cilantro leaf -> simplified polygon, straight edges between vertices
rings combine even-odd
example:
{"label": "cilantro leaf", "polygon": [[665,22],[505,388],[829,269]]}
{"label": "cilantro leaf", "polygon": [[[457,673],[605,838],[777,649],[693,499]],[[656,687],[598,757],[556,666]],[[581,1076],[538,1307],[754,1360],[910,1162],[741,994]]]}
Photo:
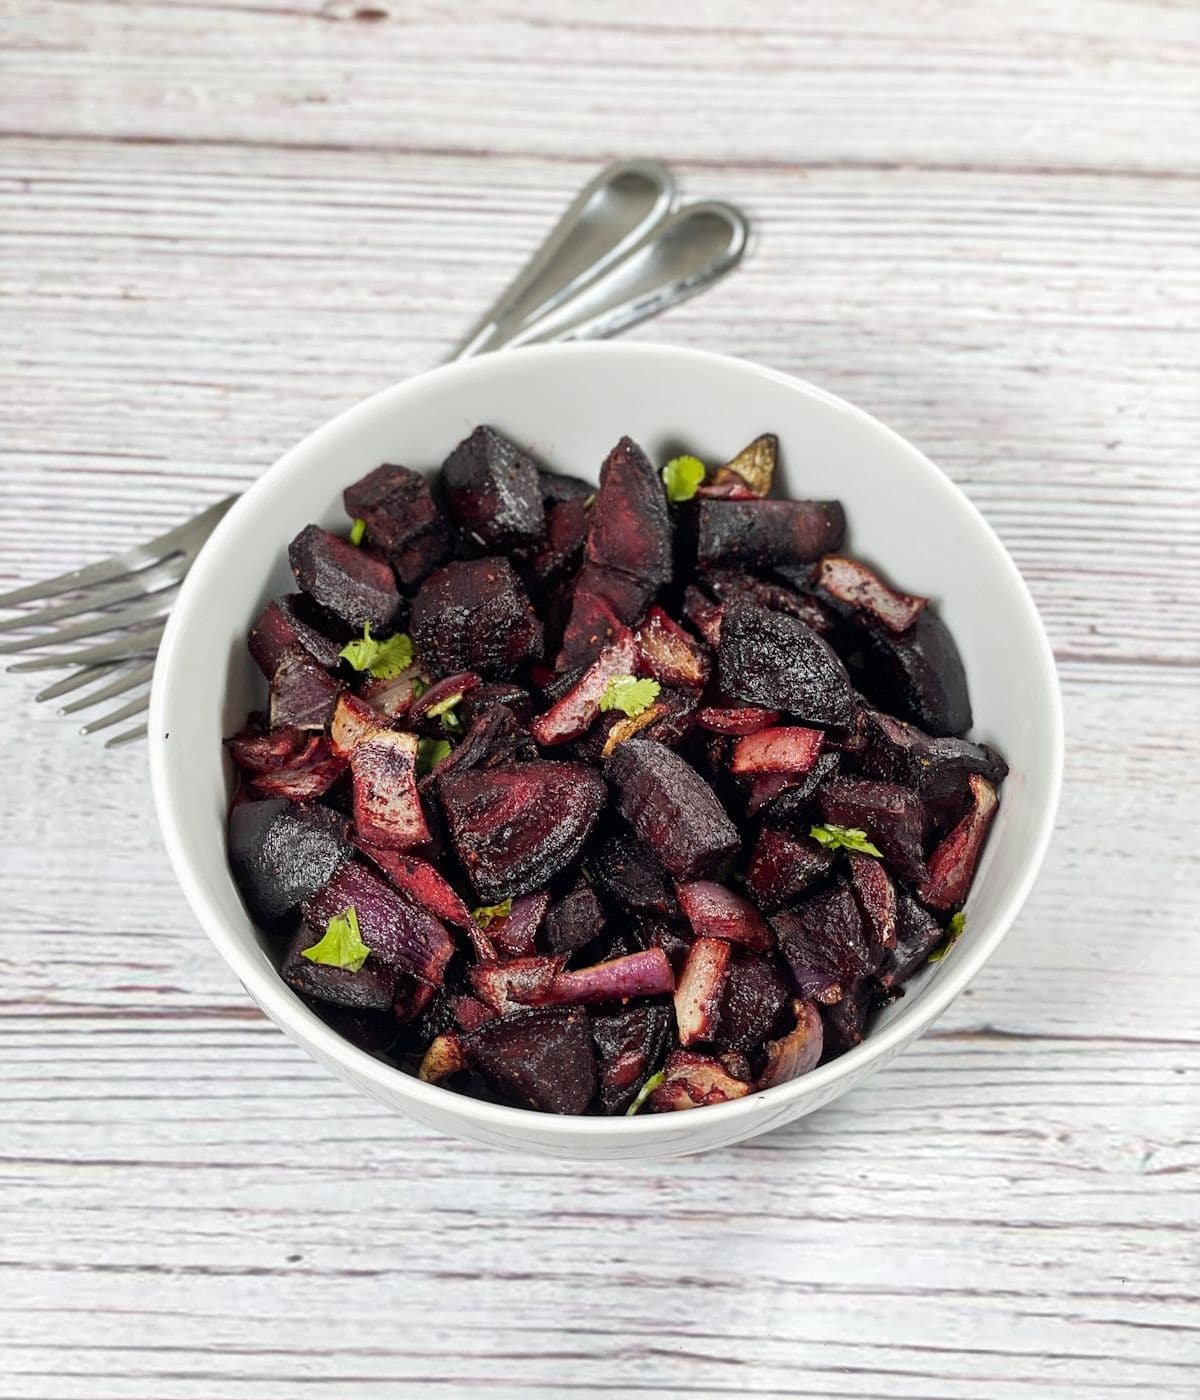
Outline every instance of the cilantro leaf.
{"label": "cilantro leaf", "polygon": [[655,702],[660,690],[659,682],[649,679],[637,679],[631,675],[618,675],[610,680],[599,702],[601,712],[619,710],[630,717],[635,717],[646,711]]}
{"label": "cilantro leaf", "polygon": [[362,940],[355,908],[351,905],[339,916],[332,917],[328,922],[325,935],[314,945],[301,951],[303,956],[316,963],[346,969],[355,972],[360,970],[371,951]]}
{"label": "cilantro leaf", "polygon": [[364,537],[366,528],[366,521],[360,518],[354,518],[349,534],[349,540],[352,545],[356,546],[360,546]]}
{"label": "cilantro leaf", "polygon": [[707,470],[704,463],[694,456],[683,455],[670,460],[662,470],[662,476],[669,502],[681,502],[691,499],[706,476]]}
{"label": "cilantro leaf", "polygon": [[410,637],[405,633],[397,633],[383,641],[372,638],[370,632],[370,622],[365,622],[363,637],[347,644],[339,653],[356,671],[369,671],[373,677],[385,680],[393,679],[413,663],[413,645]]}
{"label": "cilantro leaf", "polygon": [[453,752],[451,744],[446,739],[421,738],[418,742],[416,769],[418,777],[425,776]]}
{"label": "cilantro leaf", "polygon": [[626,1111],[626,1116],[633,1116],[637,1114],[651,1095],[665,1080],[665,1071],[659,1071],[647,1079]]}
{"label": "cilantro leaf", "polygon": [[472,911],[472,918],[480,928],[486,931],[492,923],[508,917],[512,910],[512,899],[509,898],[498,904],[489,906],[482,906]]}
{"label": "cilantro leaf", "polygon": [[883,853],[870,842],[865,831],[857,828],[849,828],[832,824],[812,826],[809,834],[825,847],[835,851],[842,848],[881,858]]}
{"label": "cilantro leaf", "polygon": [[929,955],[928,961],[933,962],[941,961],[951,950],[962,934],[965,927],[965,914],[961,911],[957,911],[949,920],[946,931],[946,937],[943,943]]}

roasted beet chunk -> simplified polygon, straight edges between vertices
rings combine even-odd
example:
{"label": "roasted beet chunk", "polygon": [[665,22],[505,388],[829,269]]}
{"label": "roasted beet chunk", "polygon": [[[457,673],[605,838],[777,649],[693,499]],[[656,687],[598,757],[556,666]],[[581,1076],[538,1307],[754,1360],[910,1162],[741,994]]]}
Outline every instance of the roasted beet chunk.
{"label": "roasted beet chunk", "polygon": [[271,681],[270,696],[270,717],[272,727],[292,726],[299,729],[323,730],[332,717],[339,692],[338,682],[303,648],[296,646],[287,651],[279,660]]}
{"label": "roasted beet chunk", "polygon": [[694,769],[671,750],[650,740],[634,738],[618,746],[605,765],[606,776],[617,792],[616,808],[671,874],[680,880],[693,880],[712,873],[739,848],[738,833],[711,789]]}
{"label": "roasted beet chunk", "polygon": [[971,726],[972,718],[965,674],[960,654],[948,629],[932,608],[923,609],[911,631],[899,636],[875,627],[860,627],[842,650],[853,649],[859,658],[855,666],[855,678],[861,689],[885,710],[913,723],[935,736],[961,735]]}
{"label": "roasted beet chunk", "polygon": [[733,563],[762,568],[811,561],[839,547],[845,533],[845,515],[837,501],[731,500],[704,500],[699,503],[697,561],[701,568]]}
{"label": "roasted beet chunk", "polygon": [[573,500],[585,500],[595,495],[596,488],[593,484],[581,478],[539,468],[538,475],[539,488],[544,502],[548,507],[552,504]]}
{"label": "roasted beet chunk", "polygon": [[625,1112],[648,1076],[659,1064],[666,1048],[672,1013],[667,1005],[659,1003],[642,1003],[617,1010],[592,1013],[592,1030],[599,1056],[600,1108],[603,1113],[613,1115]]}
{"label": "roasted beet chunk", "polygon": [[678,913],[677,902],[661,862],[643,843],[624,835],[615,835],[606,840],[591,859],[592,872],[602,891],[619,906],[665,914]]}
{"label": "roasted beet chunk", "polygon": [[820,560],[813,573],[813,580],[818,589],[837,606],[848,607],[896,634],[906,632],[914,623],[927,602],[925,598],[898,592],[885,583],[876,572],[860,561],[837,555],[828,555]]}
{"label": "roasted beet chunk", "polygon": [[589,1105],[597,1089],[597,1068],[589,1015],[579,1007],[551,1007],[518,1012],[489,1021],[462,1038],[469,1059],[506,1095],[529,1108],[557,1114],[582,1114]]}
{"label": "roasted beet chunk", "polygon": [[848,724],[855,710],[854,696],[844,668],[828,645],[799,619],[740,602],[727,605],[722,619],[718,657],[718,676],[721,690],[732,699],[790,714],[805,722],[821,726]]}
{"label": "roasted beet chunk", "polygon": [[821,1008],[824,1025],[824,1047],[826,1060],[835,1058],[862,1042],[872,997],[872,986],[868,979],[857,982],[838,1003]]}
{"label": "roasted beet chunk", "polygon": [[545,585],[564,577],[576,568],[581,558],[588,527],[590,511],[584,499],[570,499],[548,506],[546,516],[546,538],[528,563],[528,575],[532,584]]}
{"label": "roasted beet chunk", "polygon": [[422,585],[412,604],[410,627],[418,657],[434,676],[510,669],[525,661],[539,658],[542,652],[542,630],[519,580],[506,558],[489,558],[451,563],[435,571]]}
{"label": "roasted beet chunk", "polygon": [[310,524],[295,538],[289,548],[290,563],[300,588],[316,603],[354,630],[360,631],[367,622],[380,634],[390,630],[400,606],[400,598],[393,572],[386,560],[368,548],[354,546],[347,539]]}
{"label": "roasted beet chunk", "polygon": [[886,949],[895,946],[897,933],[896,890],[882,862],[868,855],[851,850],[847,852],[849,879],[867,928],[875,942]]}
{"label": "roasted beet chunk", "polygon": [[539,761],[446,775],[439,783],[443,806],[457,853],[480,898],[489,904],[540,888],[577,857],[602,808],[607,793],[596,770],[581,764]]}
{"label": "roasted beet chunk", "polygon": [[925,878],[926,870],[922,851],[925,823],[924,805],[915,794],[897,784],[840,777],[823,784],[819,797],[821,811],[827,823],[864,830],[900,878],[915,883]]}
{"label": "roasted beet chunk", "polygon": [[281,799],[239,803],[229,815],[229,854],[233,874],[252,917],[268,929],[292,924],[301,903],[323,885],[352,853],[344,838],[345,820],[324,807],[303,807]]}
{"label": "roasted beet chunk", "polygon": [[742,601],[796,617],[822,636],[828,635],[834,628],[834,619],[830,612],[814,597],[779,582],[769,582],[736,568],[714,569],[704,572],[704,583],[722,604]]}
{"label": "roasted beet chunk", "polygon": [[343,497],[347,515],[364,521],[366,540],[387,554],[404,587],[414,587],[427,572],[446,557],[451,546],[447,524],[430,491],[429,484],[421,474],[403,466],[384,464],[347,489]]}
{"label": "roasted beet chunk", "polygon": [[671,523],[662,481],[641,449],[629,437],[622,438],[602,465],[597,496],[593,508],[585,555],[587,563],[616,571],[643,582],[652,593],[670,580],[672,568]]}
{"label": "roasted beet chunk", "polygon": [[317,624],[318,610],[301,593],[283,596],[269,603],[256,620],[248,636],[248,647],[251,655],[268,680],[272,677],[282,656],[296,647],[303,647],[323,668],[334,669],[339,665],[341,644],[325,633]]}
{"label": "roasted beet chunk", "polygon": [[795,835],[765,824],[757,838],[746,874],[746,888],[759,908],[769,913],[778,910],[795,901],[825,878],[832,869],[834,858],[831,852],[807,835]]}
{"label": "roasted beet chunk", "polygon": [[722,1048],[750,1053],[758,1049],[765,1041],[783,1033],[791,993],[784,978],[772,960],[764,957],[735,957],[730,965],[720,1002],[715,1040]]}
{"label": "roasted beet chunk", "polygon": [[354,815],[357,835],[365,842],[387,848],[404,849],[429,843],[430,835],[416,786],[415,770],[418,741],[415,735],[391,730],[382,730],[356,744],[351,757]]}
{"label": "roasted beet chunk", "polygon": [[448,506],[460,530],[483,549],[501,551],[536,545],[545,535],[545,517],[537,468],[531,459],[489,427],[481,426],[455,448],[443,465],[442,474]]}
{"label": "roasted beet chunk", "polygon": [[604,913],[593,889],[585,882],[581,882],[564,897],[552,905],[546,917],[544,929],[545,944],[551,953],[573,953],[588,944],[602,932],[604,925]]}
{"label": "roasted beet chunk", "polygon": [[973,800],[972,808],[937,847],[929,860],[928,877],[918,891],[922,899],[934,908],[945,910],[957,908],[965,901],[989,827],[998,807],[998,800],[993,786],[981,776],[971,775],[969,782]]}
{"label": "roasted beet chunk", "polygon": [[822,1003],[831,1004],[841,999],[858,979],[873,970],[881,953],[867,941],[856,902],[846,882],[839,879],[832,887],[812,895],[795,908],[772,919],[780,947],[802,996]]}
{"label": "roasted beet chunk", "polygon": [[968,780],[971,774],[981,775],[996,787],[1006,775],[1008,768],[1001,756],[987,746],[952,737],[933,738],[915,726],[885,714],[868,711],[866,715],[867,748],[862,760],[861,770],[864,775],[901,783],[914,789],[931,808],[950,810],[955,817],[972,802]]}
{"label": "roasted beet chunk", "polygon": [[303,955],[303,951],[319,943],[324,935],[324,928],[318,929],[306,923],[299,929],[283,958],[281,972],[285,981],[304,996],[345,1008],[357,1010],[378,1010],[391,1008],[399,975],[396,969],[370,956],[358,970],[315,962]]}
{"label": "roasted beet chunk", "polygon": [[933,915],[911,896],[901,890],[897,898],[897,934],[895,946],[887,953],[877,975],[879,983],[888,990],[901,987],[918,969],[943,939],[944,931]]}

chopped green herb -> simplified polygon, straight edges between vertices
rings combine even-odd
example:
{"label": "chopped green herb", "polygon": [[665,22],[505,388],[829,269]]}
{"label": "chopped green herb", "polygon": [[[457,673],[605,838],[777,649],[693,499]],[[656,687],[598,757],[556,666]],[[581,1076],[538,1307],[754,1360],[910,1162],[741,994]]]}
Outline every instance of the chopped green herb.
{"label": "chopped green herb", "polygon": [[698,488],[705,478],[707,470],[704,463],[694,456],[683,455],[670,460],[662,470],[662,476],[670,502],[682,502],[694,497]]}
{"label": "chopped green herb", "polygon": [[393,679],[413,663],[413,645],[410,637],[404,633],[397,633],[387,639],[379,640],[371,637],[369,621],[364,626],[364,636],[347,644],[339,653],[357,671],[369,671],[374,678],[386,680]]}
{"label": "chopped green herb", "polygon": [[452,745],[446,739],[421,738],[418,743],[418,751],[416,763],[416,770],[419,777],[426,775],[452,753]]}
{"label": "chopped green herb", "polygon": [[965,916],[962,911],[958,911],[949,920],[946,931],[946,937],[943,943],[929,955],[929,961],[934,962],[940,961],[948,954],[960,937],[965,927]]}
{"label": "chopped green herb", "polygon": [[832,824],[812,826],[809,834],[821,844],[832,850],[843,848],[881,858],[882,852],[868,840],[867,833],[861,829],[844,827]]}
{"label": "chopped green herb", "polygon": [[649,679],[638,679],[631,675],[619,675],[610,680],[599,702],[601,712],[619,710],[630,717],[635,717],[645,712],[655,702],[660,690],[659,682]]}
{"label": "chopped green herb", "polygon": [[366,528],[366,521],[360,518],[354,518],[349,534],[349,540],[352,545],[356,546],[360,546],[364,537]]}
{"label": "chopped green herb", "polygon": [[371,950],[362,940],[355,907],[349,906],[341,915],[332,917],[328,922],[325,934],[315,945],[302,950],[302,955],[316,963],[350,970],[355,973],[361,969]]}
{"label": "chopped green herb", "polygon": [[510,898],[498,904],[490,906],[482,906],[472,911],[472,918],[480,928],[486,931],[493,922],[506,918],[512,913],[512,899]]}
{"label": "chopped green herb", "polygon": [[596,500],[596,493],[594,492],[584,498],[583,505],[584,509],[590,509],[594,504]]}
{"label": "chopped green herb", "polygon": [[665,1071],[659,1071],[647,1079],[626,1112],[626,1116],[633,1116],[637,1114],[651,1095],[665,1080]]}

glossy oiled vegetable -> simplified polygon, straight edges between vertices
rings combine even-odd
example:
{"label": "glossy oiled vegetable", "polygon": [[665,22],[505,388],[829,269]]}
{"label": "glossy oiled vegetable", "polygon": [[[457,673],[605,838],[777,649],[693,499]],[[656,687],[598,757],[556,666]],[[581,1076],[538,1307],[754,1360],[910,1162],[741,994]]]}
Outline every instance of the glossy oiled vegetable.
{"label": "glossy oiled vegetable", "polygon": [[852,1048],[870,1033],[870,1019],[930,957],[952,948],[1007,768],[994,750],[961,737],[971,717],[961,659],[934,608],[842,551],[847,522],[839,502],[769,499],[780,443],[767,433],[721,464],[686,455],[656,465],[627,437],[600,464],[598,487],[549,469],[491,427],[476,428],[431,475],[425,463],[379,465],[345,491],[346,532],[306,527],[288,552],[300,591],[267,604],[247,640],[265,680],[263,705],[226,744],[239,778],[229,822],[230,867],[291,988],[345,1037],[426,1082],[546,1113],[648,1114],[711,1107],[777,1086]]}

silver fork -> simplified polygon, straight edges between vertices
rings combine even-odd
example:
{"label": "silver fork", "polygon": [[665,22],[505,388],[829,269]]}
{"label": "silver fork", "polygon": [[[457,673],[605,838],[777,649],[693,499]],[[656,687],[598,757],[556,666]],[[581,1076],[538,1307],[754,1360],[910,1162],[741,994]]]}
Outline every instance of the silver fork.
{"label": "silver fork", "polygon": [[[672,174],[657,161],[631,160],[607,167],[581,190],[539,249],[450,358],[457,360],[515,345],[608,336],[651,317],[711,285],[740,261],[750,233],[744,216],[734,207],[713,201],[679,205]],[[155,539],[101,561],[0,595],[0,607],[23,609],[23,605],[61,599],[0,621],[0,633],[47,629],[0,642],[0,653],[31,651],[113,635],[111,640],[37,656],[7,668],[17,673],[67,669],[68,674],[36,694],[35,701],[48,702],[85,687],[94,687],[59,708],[60,715],[76,713],[118,698],[122,702],[81,726],[85,736],[132,719],[146,710],[158,643],[179,586],[205,541],[237,497],[231,495]],[[105,744],[110,748],[146,736],[143,723],[118,733]]]}

